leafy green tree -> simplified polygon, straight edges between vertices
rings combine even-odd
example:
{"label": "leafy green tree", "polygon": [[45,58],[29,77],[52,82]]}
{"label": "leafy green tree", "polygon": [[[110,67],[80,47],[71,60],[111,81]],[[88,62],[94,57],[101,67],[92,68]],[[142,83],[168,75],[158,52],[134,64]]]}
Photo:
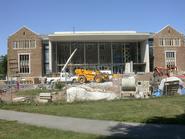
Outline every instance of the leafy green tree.
{"label": "leafy green tree", "polygon": [[7,74],[7,55],[3,56],[0,57],[2,57],[2,61],[0,63],[0,79],[5,78],[5,77]]}

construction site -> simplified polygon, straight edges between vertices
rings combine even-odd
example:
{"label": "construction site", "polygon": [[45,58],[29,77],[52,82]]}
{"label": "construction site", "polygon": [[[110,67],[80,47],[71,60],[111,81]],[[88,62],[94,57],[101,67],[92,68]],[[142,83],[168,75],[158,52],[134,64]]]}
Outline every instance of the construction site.
{"label": "construction site", "polygon": [[[75,49],[67,60],[60,72],[59,76],[55,77],[31,78],[17,78],[17,81],[10,80],[9,83],[1,82],[1,101],[26,102],[31,99],[36,102],[43,103],[54,101],[64,101],[68,102],[81,101],[109,100],[120,99],[139,98],[143,98],[158,97],[166,95],[167,96],[172,96],[177,94],[181,95],[185,95],[184,83],[185,79],[185,75],[179,74],[176,67],[171,67],[167,68],[157,67],[154,69],[153,73],[139,73],[135,74],[133,71],[133,62],[127,63],[129,66],[127,73],[121,74],[113,74],[108,70],[95,70],[93,69],[75,68],[74,73],[69,73],[66,69],[71,67],[68,66],[78,49]],[[16,97],[16,91],[23,90],[31,90],[34,89],[38,89],[46,91],[33,98],[32,96],[31,98],[23,96]],[[59,84],[60,88],[56,88]]]}
{"label": "construction site", "polygon": [[185,50],[184,41],[184,36],[171,27],[167,26],[157,33],[143,33],[134,31],[90,32],[57,32],[47,35],[38,35],[29,29],[24,27],[9,37],[8,46],[8,76],[6,81],[1,81],[1,101],[24,101],[29,98],[22,96],[16,97],[16,91],[23,90],[40,89],[45,91],[39,94],[33,100],[43,103],[57,100],[61,100],[69,102],[89,100],[110,100],[117,99],[140,98],[146,98],[163,96],[168,95],[172,96],[177,94],[181,95],[185,94],[185,81],[185,65],[181,62],[185,56],[180,54]]}

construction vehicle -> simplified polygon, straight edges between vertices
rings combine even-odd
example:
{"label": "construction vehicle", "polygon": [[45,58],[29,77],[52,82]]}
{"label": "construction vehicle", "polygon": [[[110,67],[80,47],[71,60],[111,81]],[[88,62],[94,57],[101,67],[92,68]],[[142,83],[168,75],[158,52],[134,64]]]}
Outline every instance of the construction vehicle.
{"label": "construction vehicle", "polygon": [[89,81],[94,81],[98,83],[105,81],[107,81],[109,78],[107,74],[103,73],[102,74],[99,70],[93,71],[94,70],[80,69],[76,69],[75,72],[78,77],[77,81],[80,83],[85,83]]}
{"label": "construction vehicle", "polygon": [[62,69],[60,73],[60,77],[50,78],[49,77],[50,81],[56,82],[54,81],[69,82],[73,82],[77,80],[78,82],[82,83],[86,83],[88,81],[96,81],[97,83],[105,81],[109,79],[109,78],[108,74],[102,73],[98,70],[94,71],[92,70],[80,69],[76,69],[75,72],[76,76],[73,76],[69,74],[69,73],[65,71],[67,66],[75,53],[78,50],[76,49],[75,49],[68,59],[66,63]]}
{"label": "construction vehicle", "polygon": [[77,47],[73,52],[68,59],[66,63],[62,69],[60,75],[60,81],[65,82],[72,82],[76,81],[77,77],[72,75],[65,71],[67,66],[75,53],[76,53],[77,49]]}
{"label": "construction vehicle", "polygon": [[[65,71],[66,68],[71,59],[77,50],[76,48],[71,55],[62,69],[60,75],[60,80],[62,81],[67,79],[72,81],[76,80],[80,83],[85,83],[89,81],[96,81],[98,83],[105,81],[107,81],[109,78],[108,74],[102,73],[98,70],[92,71],[94,70],[81,69],[77,69],[76,68],[75,73],[77,76],[68,76],[70,75],[66,72]],[[66,77],[64,78],[62,80],[62,77]]]}
{"label": "construction vehicle", "polygon": [[47,82],[50,83],[59,81],[62,82],[72,82],[76,81],[77,77],[78,76],[74,76],[70,74],[67,72],[66,73],[66,68],[72,58],[75,53],[76,53],[77,49],[75,49],[68,59],[61,71],[60,73],[60,77],[51,77],[47,78]]}
{"label": "construction vehicle", "polygon": [[154,91],[154,90],[158,89],[159,84],[160,84],[162,79],[166,78],[171,76],[171,74],[177,74],[177,67],[175,66],[173,67],[166,67],[168,68],[160,67],[156,67],[154,68],[153,77],[151,81],[152,90]]}
{"label": "construction vehicle", "polygon": [[155,67],[154,70],[154,74],[153,72],[154,76],[166,77],[169,77],[171,73],[173,73],[177,72],[177,67],[176,66],[174,67],[170,67],[166,68],[162,67]]}

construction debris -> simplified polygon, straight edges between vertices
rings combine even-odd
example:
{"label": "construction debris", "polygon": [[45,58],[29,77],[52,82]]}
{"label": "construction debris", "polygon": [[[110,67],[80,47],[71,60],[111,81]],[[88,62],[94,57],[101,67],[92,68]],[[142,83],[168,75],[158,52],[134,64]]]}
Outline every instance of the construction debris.
{"label": "construction debris", "polygon": [[11,100],[14,102],[24,102],[28,99],[25,97],[16,97]]}
{"label": "construction debris", "polygon": [[39,103],[43,103],[44,104],[50,102],[46,99],[42,99],[38,98],[39,99],[34,100]]}
{"label": "construction debris", "polygon": [[99,89],[94,89],[88,86],[75,86],[77,87],[72,87],[68,89],[67,88],[66,94],[66,98],[67,102],[82,101],[86,101],[91,100],[89,101],[102,100],[112,100],[120,97],[116,94],[112,92],[104,92],[103,90]]}
{"label": "construction debris", "polygon": [[52,100],[52,96],[51,93],[40,93],[39,95],[40,99],[42,99],[50,101]]}

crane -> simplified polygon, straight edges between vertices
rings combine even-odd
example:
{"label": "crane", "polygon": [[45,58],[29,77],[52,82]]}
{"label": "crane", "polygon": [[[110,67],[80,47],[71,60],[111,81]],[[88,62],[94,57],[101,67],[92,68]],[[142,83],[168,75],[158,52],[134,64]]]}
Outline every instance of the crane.
{"label": "crane", "polygon": [[77,49],[77,47],[70,56],[64,66],[61,71],[61,73],[66,71],[65,70],[70,61],[75,53],[76,53]]}

